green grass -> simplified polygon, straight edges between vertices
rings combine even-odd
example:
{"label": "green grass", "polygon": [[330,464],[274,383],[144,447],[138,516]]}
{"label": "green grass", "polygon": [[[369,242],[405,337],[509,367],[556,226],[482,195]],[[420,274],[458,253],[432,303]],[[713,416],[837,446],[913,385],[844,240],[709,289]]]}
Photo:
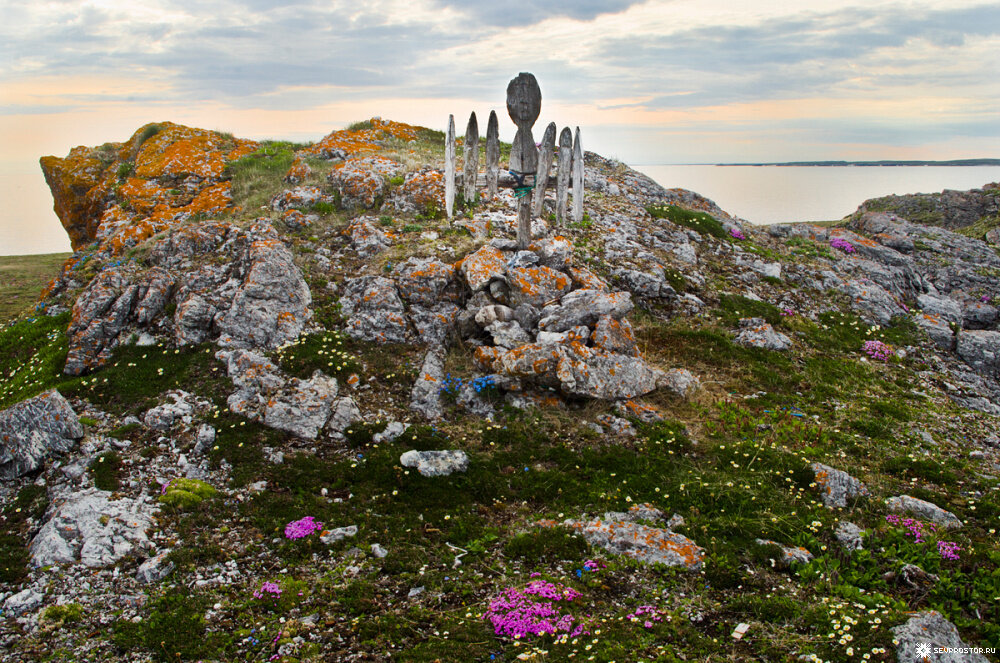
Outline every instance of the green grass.
{"label": "green grass", "polygon": [[282,141],[263,141],[261,147],[254,152],[226,166],[226,173],[232,180],[232,188],[233,204],[240,207],[249,214],[256,215],[262,206],[268,205],[272,197],[284,188],[283,179],[295,158],[295,151],[303,145]]}
{"label": "green grass", "polygon": [[67,253],[13,256],[0,256],[0,324],[33,312],[38,301],[39,294],[49,281],[58,275],[62,264],[71,255]]}
{"label": "green grass", "polygon": [[654,219],[667,219],[676,224],[693,230],[704,235],[709,235],[721,239],[729,239],[729,235],[721,223],[709,214],[690,210],[674,205],[660,205],[647,208],[647,210]]}
{"label": "green grass", "polygon": [[4,328],[0,328],[0,409],[67,382],[61,372],[64,365],[68,349],[68,343],[65,333],[70,314],[65,313],[54,317],[44,316],[26,319]]}
{"label": "green grass", "polygon": [[90,464],[89,469],[93,477],[95,486],[101,490],[110,491],[117,491],[120,487],[120,475],[122,463],[120,455],[116,452],[112,451],[100,455]]}
{"label": "green grass", "polygon": [[19,583],[27,576],[29,520],[36,520],[42,517],[48,505],[47,489],[43,486],[29,485],[20,490],[10,504],[5,507],[0,515],[0,583]]}

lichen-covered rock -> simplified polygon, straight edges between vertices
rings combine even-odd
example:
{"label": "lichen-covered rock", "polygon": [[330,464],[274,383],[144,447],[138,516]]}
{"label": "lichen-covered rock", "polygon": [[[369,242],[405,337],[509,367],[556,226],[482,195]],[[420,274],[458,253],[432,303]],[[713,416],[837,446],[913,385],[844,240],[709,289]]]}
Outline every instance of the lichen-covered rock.
{"label": "lichen-covered rock", "polygon": [[850,297],[854,306],[864,320],[870,324],[877,324],[884,325],[889,323],[894,316],[901,315],[903,311],[895,299],[886,289],[875,283],[856,280],[851,280],[841,285],[840,290]]}
{"label": "lichen-covered rock", "polygon": [[135,551],[153,547],[145,532],[153,526],[154,507],[141,498],[137,500],[125,499],[110,501],[110,493],[94,488],[75,493],[52,510],[52,514],[42,526],[29,545],[32,563],[36,567],[79,562],[89,567],[107,566]]}
{"label": "lichen-covered rock", "polygon": [[508,349],[512,349],[532,342],[533,338],[515,321],[511,320],[506,322],[498,321],[492,323],[487,326],[486,330],[491,336],[495,346]]}
{"label": "lichen-covered rock", "polygon": [[[69,329],[69,349],[64,372],[76,376],[104,363],[117,345],[137,332],[168,330],[173,326],[174,340],[180,345],[216,340],[221,346],[274,348],[296,337],[311,317],[309,289],[291,255],[269,223],[259,222],[245,230],[224,222],[208,222],[175,229],[151,245],[149,259],[155,266],[143,272],[133,263],[111,266],[94,278],[75,302]],[[169,302],[177,304],[172,321],[166,317]]]}
{"label": "lichen-covered rock", "polygon": [[412,257],[394,268],[393,274],[400,296],[408,303],[422,305],[426,307],[433,307],[445,301],[454,303],[459,300],[459,293],[454,280],[455,269],[453,265],[445,263],[435,258],[422,258]]}
{"label": "lichen-covered rock", "polygon": [[623,288],[637,297],[645,299],[675,299],[677,294],[673,287],[666,281],[662,269],[657,268],[651,271],[645,271],[628,268],[617,268],[612,271],[612,275],[617,283]]}
{"label": "lichen-covered rock", "polygon": [[[891,629],[894,638],[898,643],[896,650],[897,663],[926,663],[937,657],[950,663],[988,663],[988,659],[981,654],[968,651],[969,647],[962,639],[955,626],[936,611],[926,611],[915,614],[903,624]],[[948,648],[956,651],[945,654],[934,653],[940,648]]]}
{"label": "lichen-covered rock", "polygon": [[757,538],[756,543],[761,546],[777,546],[781,552],[781,556],[775,560],[775,565],[780,568],[789,568],[794,563],[807,563],[813,559],[813,554],[808,550],[802,547],[798,547],[784,546],[772,540],[768,540]]}
{"label": "lichen-covered rock", "polygon": [[688,398],[701,387],[701,383],[698,377],[686,369],[676,368],[665,372],[660,385],[675,394],[683,398]]}
{"label": "lichen-covered rock", "polygon": [[889,497],[885,502],[891,511],[908,513],[947,528],[957,528],[963,525],[962,521],[954,514],[932,503],[907,495]]}
{"label": "lichen-covered rock", "polygon": [[0,412],[0,480],[11,480],[38,469],[49,455],[70,450],[78,439],[83,437],[84,431],[73,409],[57,390],[52,390],[16,404]]}
{"label": "lichen-covered rock", "polygon": [[406,174],[403,184],[392,193],[391,200],[394,207],[401,212],[416,212],[432,218],[445,208],[445,186],[443,173],[439,170],[431,168],[424,168]]}
{"label": "lichen-covered rock", "polygon": [[402,164],[383,157],[371,156],[362,158],[348,158],[344,162],[335,165],[328,178],[331,187],[339,193],[342,206],[346,208],[358,207],[371,210],[380,206],[388,191],[388,180],[402,169]]}
{"label": "lichen-covered rock", "polygon": [[343,313],[348,317],[346,330],[349,335],[356,339],[389,343],[413,343],[414,335],[406,315],[404,305],[394,281],[385,277],[367,276],[349,279],[345,282],[343,295],[340,300]]}
{"label": "lichen-covered rock", "polygon": [[638,349],[634,332],[630,323],[626,320],[617,320],[608,315],[600,318],[595,326],[590,339],[593,347],[612,353],[636,356],[640,354]]}
{"label": "lichen-covered rock", "polygon": [[476,251],[470,254],[457,263],[457,268],[472,292],[480,291],[487,287],[493,279],[503,279],[506,269],[506,259],[500,250],[490,245],[485,245]]}
{"label": "lichen-covered rock", "polygon": [[1000,315],[997,308],[988,303],[980,301],[967,302],[962,311],[962,326],[967,329],[974,330],[987,329],[995,325]]}
{"label": "lichen-covered rock", "polygon": [[166,393],[168,400],[160,405],[152,408],[145,413],[143,419],[145,425],[155,430],[164,431],[168,430],[179,422],[189,425],[193,422],[193,415],[199,410],[205,410],[210,406],[209,402],[198,398],[184,390],[173,390]]}
{"label": "lichen-covered rock", "polygon": [[7,598],[3,603],[3,612],[13,617],[17,617],[34,611],[43,605],[45,596],[43,594],[31,588],[26,588],[21,591],[13,594]]}
{"label": "lichen-covered rock", "polygon": [[571,264],[573,257],[573,247],[571,242],[563,236],[556,236],[551,238],[544,238],[531,243],[528,248],[537,255],[538,261],[541,265],[564,272]]}
{"label": "lichen-covered rock", "polygon": [[429,477],[447,476],[457,472],[463,472],[467,470],[469,461],[465,452],[460,450],[438,450],[422,451],[410,450],[400,455],[400,463],[405,467],[415,467],[422,476]]}
{"label": "lichen-covered rock", "polygon": [[846,507],[849,500],[869,495],[868,489],[862,482],[845,472],[820,463],[811,463],[811,468],[815,476],[815,482],[820,490],[821,499],[826,507]]}
{"label": "lichen-covered rock", "polygon": [[74,250],[79,250],[97,240],[101,242],[100,251],[117,255],[140,238],[146,238],[196,214],[224,208],[229,205],[229,183],[221,181],[226,164],[245,156],[259,147],[256,142],[224,136],[218,132],[186,127],[168,122],[141,126],[126,143],[108,143],[98,148],[76,147],[64,158],[42,157],[40,165],[53,196],[55,212],[69,235]]}
{"label": "lichen-covered rock", "polygon": [[377,227],[369,217],[359,217],[350,224],[344,233],[351,238],[352,247],[361,258],[368,258],[385,250],[391,245],[394,235],[390,232]]}
{"label": "lichen-covered rock", "polygon": [[301,210],[310,208],[318,203],[333,203],[333,198],[323,193],[319,187],[311,186],[299,186],[292,189],[281,192],[270,201],[270,206],[273,211],[280,212],[295,209]]}
{"label": "lichen-covered rock", "polygon": [[220,332],[219,344],[226,347],[261,348],[274,349],[298,337],[311,316],[311,293],[288,248],[275,235],[254,240],[249,248],[245,276],[234,294],[230,308],[218,318],[217,323]]}
{"label": "lichen-covered rock", "polygon": [[959,332],[957,343],[957,353],[973,370],[982,375],[995,378],[1000,378],[1000,331],[975,330]]}
{"label": "lichen-covered rock", "polygon": [[835,537],[845,550],[849,552],[863,549],[863,530],[855,524],[847,521],[841,521],[838,525],[834,533]]}
{"label": "lichen-covered rock", "polygon": [[339,393],[336,379],[317,371],[307,380],[293,378],[288,381],[281,390],[271,396],[266,403],[263,422],[269,427],[285,431],[304,439],[314,440],[326,425],[331,416],[333,403]]}
{"label": "lichen-covered rock", "polygon": [[540,307],[557,300],[571,289],[572,283],[569,277],[562,272],[550,268],[543,265],[537,266],[515,267],[507,269],[507,280],[510,290],[510,300],[513,307],[524,304]]}
{"label": "lichen-covered rock", "polygon": [[954,346],[955,340],[955,333],[951,326],[951,324],[941,317],[927,313],[918,313],[914,315],[914,319],[918,326],[925,331],[936,346],[944,350],[950,350]]}
{"label": "lichen-covered rock", "polygon": [[741,329],[735,338],[735,342],[740,345],[775,351],[784,351],[790,349],[792,345],[791,338],[777,331],[769,324],[760,318],[748,318],[740,320]]}
{"label": "lichen-covered rock", "polygon": [[150,584],[158,582],[172,573],[175,567],[174,563],[167,558],[171,550],[165,550],[151,557],[141,564],[137,570],[136,575],[136,580],[141,584]]}
{"label": "lichen-covered rock", "polygon": [[438,346],[430,349],[425,355],[420,372],[412,390],[410,408],[430,420],[440,419],[443,415],[443,405],[441,401],[441,389],[444,384],[444,364],[445,352],[443,347]]}
{"label": "lichen-covered rock", "polygon": [[[626,556],[645,564],[661,564],[696,572],[702,568],[704,557],[704,550],[688,538],[670,530],[658,528],[627,521],[605,520],[600,519],[587,521],[567,519],[562,524],[580,533],[590,545],[601,548],[613,554]],[[542,525],[555,526],[555,521],[543,521]]]}
{"label": "lichen-covered rock", "polygon": [[362,419],[361,412],[354,399],[350,397],[341,397],[334,401],[331,408],[331,413],[328,421],[326,427],[336,439],[343,439],[343,432],[349,428],[352,424]]}
{"label": "lichen-covered rock", "polygon": [[446,345],[451,342],[456,330],[457,321],[460,311],[457,305],[445,302],[437,305],[432,308],[427,308],[417,305],[412,305],[409,310],[409,318],[416,330],[417,338],[421,344],[430,346],[435,345]]}
{"label": "lichen-covered rock", "polygon": [[601,317],[606,316],[619,320],[633,309],[630,294],[623,292],[608,293],[596,290],[583,289],[573,291],[562,297],[558,304],[545,307],[541,313],[541,318],[538,324],[539,329],[555,332],[563,331],[581,325],[594,326]]}
{"label": "lichen-covered rock", "polygon": [[294,185],[302,184],[312,173],[312,169],[301,156],[296,156],[293,161],[289,169],[284,176],[284,181]]}

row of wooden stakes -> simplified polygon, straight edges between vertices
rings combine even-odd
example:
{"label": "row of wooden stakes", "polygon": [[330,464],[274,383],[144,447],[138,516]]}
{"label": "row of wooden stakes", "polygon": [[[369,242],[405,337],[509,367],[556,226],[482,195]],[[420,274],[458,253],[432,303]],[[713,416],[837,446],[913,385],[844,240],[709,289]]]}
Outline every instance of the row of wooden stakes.
{"label": "row of wooden stakes", "polygon": [[566,223],[568,198],[572,182],[572,199],[571,220],[579,223],[583,217],[584,161],[578,126],[574,136],[568,126],[560,132],[556,177],[550,178],[549,173],[555,157],[556,123],[550,123],[546,128],[539,150],[536,173],[520,180],[512,172],[500,170],[500,145],[498,135],[498,119],[495,111],[491,111],[488,123],[485,146],[485,175],[479,175],[479,134],[476,113],[472,112],[468,122],[463,147],[463,172],[458,176],[456,165],[456,137],[454,115],[449,115],[445,157],[445,202],[448,219],[453,219],[457,177],[461,177],[464,200],[475,201],[478,187],[485,187],[485,198],[494,198],[499,188],[519,188],[532,185],[532,217],[541,216],[547,187],[554,182],[556,189],[556,223],[561,226]]}

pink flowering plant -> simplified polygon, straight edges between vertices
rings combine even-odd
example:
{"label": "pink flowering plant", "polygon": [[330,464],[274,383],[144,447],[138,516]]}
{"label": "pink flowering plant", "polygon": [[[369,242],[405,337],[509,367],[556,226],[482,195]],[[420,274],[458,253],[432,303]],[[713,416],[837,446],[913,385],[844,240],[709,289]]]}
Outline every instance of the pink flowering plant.
{"label": "pink flowering plant", "polygon": [[315,521],[315,518],[310,515],[299,520],[289,522],[286,526],[284,531],[286,539],[299,539],[307,537],[317,532],[321,532],[323,528],[322,523]]}
{"label": "pink flowering plant", "polygon": [[734,238],[738,240],[745,240],[746,238],[745,234],[739,229],[734,227],[729,230],[729,234]]}
{"label": "pink flowering plant", "polygon": [[[896,514],[888,514],[885,521],[902,531],[904,537],[912,539],[914,543],[924,544],[937,535],[938,529],[934,523],[922,521],[911,517],[903,517]],[[962,548],[955,542],[939,540],[934,544],[941,559],[951,561],[957,561],[961,559],[960,552]]]}
{"label": "pink flowering plant", "polygon": [[520,639],[525,637],[564,634],[574,637],[588,633],[584,621],[578,616],[573,614],[573,609],[581,607],[581,592],[565,585],[544,580],[532,580],[522,587],[509,587],[491,601],[483,617],[493,627],[495,635]]}
{"label": "pink flowering plant", "polygon": [[894,356],[894,352],[891,346],[879,340],[870,340],[863,343],[862,351],[870,358],[877,361],[887,362],[890,358]]}
{"label": "pink flowering plant", "polygon": [[[630,622],[639,623],[646,629],[652,629],[655,624],[664,620],[664,612],[652,605],[640,605],[626,617]],[[666,620],[670,622],[670,616],[666,613]]]}
{"label": "pink flowering plant", "polygon": [[848,241],[839,237],[833,237],[829,243],[832,248],[839,250],[847,254],[851,254],[856,251],[855,247]]}

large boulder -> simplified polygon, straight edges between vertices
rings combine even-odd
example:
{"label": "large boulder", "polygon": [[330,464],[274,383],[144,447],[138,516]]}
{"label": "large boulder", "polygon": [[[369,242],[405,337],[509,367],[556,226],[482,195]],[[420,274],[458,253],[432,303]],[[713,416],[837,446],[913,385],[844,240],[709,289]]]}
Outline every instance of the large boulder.
{"label": "large boulder", "polygon": [[[962,639],[955,626],[936,611],[925,611],[915,614],[903,624],[891,629],[895,641],[898,641],[896,656],[898,663],[926,663],[933,660],[949,661],[947,663],[988,663],[989,659],[981,654],[968,651],[970,647]],[[953,651],[947,653],[937,653],[939,648],[948,648]]]}
{"label": "large boulder", "polygon": [[996,378],[1000,378],[1000,331],[975,330],[959,332],[957,343],[957,353],[973,370],[982,375]]}
{"label": "large boulder", "polygon": [[957,528],[962,527],[963,523],[956,515],[930,502],[907,495],[889,497],[885,502],[891,511],[908,513],[947,528]]}
{"label": "large boulder", "polygon": [[11,480],[38,469],[50,454],[68,451],[84,434],[84,430],[71,406],[58,391],[52,390],[18,403],[0,412],[0,480]]}
{"label": "large boulder", "polygon": [[154,506],[143,500],[120,499],[112,501],[108,492],[94,488],[72,494],[65,502],[57,506],[30,543],[31,562],[36,567],[80,562],[89,567],[106,567],[131,553],[153,547],[145,532],[153,526]]}
{"label": "large boulder", "polygon": [[862,482],[845,472],[817,462],[810,465],[815,477],[815,483],[819,487],[822,500],[825,506],[833,508],[847,506],[848,501],[863,496],[868,496],[869,492],[867,488]]}
{"label": "large boulder", "polygon": [[620,321],[632,308],[630,293],[622,292],[611,293],[589,289],[575,290],[564,296],[558,303],[544,308],[538,325],[541,330],[559,332],[582,325],[594,326],[602,316],[607,316]]}

